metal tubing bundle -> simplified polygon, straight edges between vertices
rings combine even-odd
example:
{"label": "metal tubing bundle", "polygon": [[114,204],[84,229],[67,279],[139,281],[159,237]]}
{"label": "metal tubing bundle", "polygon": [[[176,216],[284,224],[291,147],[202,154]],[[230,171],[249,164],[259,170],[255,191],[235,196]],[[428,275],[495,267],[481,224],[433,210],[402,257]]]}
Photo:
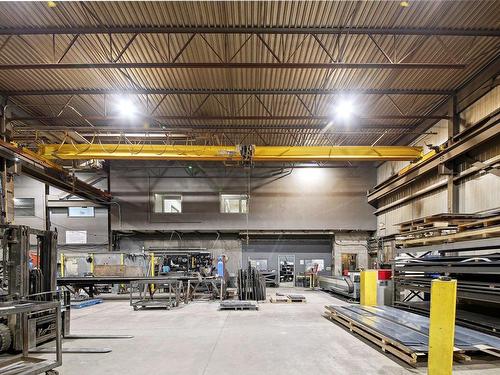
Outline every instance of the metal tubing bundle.
{"label": "metal tubing bundle", "polygon": [[253,267],[249,264],[247,269],[240,269],[238,272],[237,282],[238,286],[238,294],[239,300],[255,300],[257,301],[266,299],[266,285],[265,278]]}

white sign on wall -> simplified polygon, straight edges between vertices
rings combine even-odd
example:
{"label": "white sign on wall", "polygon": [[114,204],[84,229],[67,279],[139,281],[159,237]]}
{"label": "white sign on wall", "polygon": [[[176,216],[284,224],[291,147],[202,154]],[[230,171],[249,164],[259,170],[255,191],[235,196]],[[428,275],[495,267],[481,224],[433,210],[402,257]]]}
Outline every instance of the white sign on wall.
{"label": "white sign on wall", "polygon": [[66,231],[66,244],[86,244],[87,242],[87,231]]}

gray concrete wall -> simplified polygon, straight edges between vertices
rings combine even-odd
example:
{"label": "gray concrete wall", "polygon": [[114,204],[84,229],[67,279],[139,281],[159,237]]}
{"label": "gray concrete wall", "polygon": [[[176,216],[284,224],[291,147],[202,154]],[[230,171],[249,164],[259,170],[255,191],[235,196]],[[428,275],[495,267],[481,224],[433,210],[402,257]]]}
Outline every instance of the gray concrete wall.
{"label": "gray concrete wall", "polygon": [[303,273],[305,270],[305,264],[307,260],[319,259],[323,259],[326,273],[331,272],[332,260],[332,244],[331,239],[314,239],[258,239],[252,240],[247,244],[243,242],[243,262],[246,266],[249,260],[267,260],[268,269],[273,270],[278,270],[279,266],[278,259],[279,255],[291,255],[295,256],[295,273]]}
{"label": "gray concrete wall", "polygon": [[[51,230],[58,230],[58,244],[60,248],[77,248],[83,250],[93,251],[108,250],[108,227],[107,208],[103,207],[95,207],[95,217],[91,218],[72,218],[68,217],[68,211],[66,207],[51,207],[49,210],[50,214]],[[35,215],[31,217],[14,217],[14,224],[19,225],[26,225],[38,229],[45,229],[45,221],[46,215],[45,206],[46,202],[45,189],[45,184],[26,176],[23,175],[19,176],[15,176],[14,198],[35,198]],[[66,245],[66,230],[71,230],[76,231],[83,230],[87,231],[87,245]],[[67,193],[55,188],[50,187],[50,196],[52,204],[57,204],[58,197],[65,196]],[[85,180],[92,177],[88,174],[77,176]],[[80,198],[71,198],[77,206]],[[87,205],[83,200],[81,205]]]}
{"label": "gray concrete wall", "polygon": [[[258,178],[257,175],[270,174],[267,170],[252,170],[249,209],[249,214],[220,214],[219,193],[248,193],[248,181],[241,169],[236,170],[231,168],[206,171],[195,169],[199,174],[191,176],[183,169],[165,168],[166,163],[117,162],[113,161],[111,165],[111,192],[119,204],[112,209],[113,217],[112,230],[226,230],[235,231],[247,229],[252,230],[322,230],[341,229],[374,230],[376,226],[373,208],[366,203],[366,191],[375,184],[375,168],[353,168],[331,169],[310,168],[294,169],[287,175],[279,175],[269,178]],[[181,193],[183,197],[182,214],[156,214],[152,212],[152,198],[155,193]],[[223,177],[225,173],[232,173],[227,177]]]}
{"label": "gray concrete wall", "polygon": [[45,210],[45,184],[38,181],[27,176],[21,175],[19,176],[15,176],[14,181],[14,198],[34,198],[35,208],[35,215],[30,217],[26,216],[14,217],[14,225],[26,225],[36,229],[45,230],[45,219],[46,215]]}
{"label": "gray concrete wall", "polygon": [[[107,208],[95,207],[94,210],[95,216],[80,218],[68,217],[68,209],[65,207],[59,207],[57,208],[50,208],[50,216],[52,228],[57,228],[58,234],[58,245],[67,249],[68,247],[79,248],[87,248],[91,251],[106,250],[108,249],[108,221]],[[87,231],[87,245],[72,245],[66,244],[66,231]]]}

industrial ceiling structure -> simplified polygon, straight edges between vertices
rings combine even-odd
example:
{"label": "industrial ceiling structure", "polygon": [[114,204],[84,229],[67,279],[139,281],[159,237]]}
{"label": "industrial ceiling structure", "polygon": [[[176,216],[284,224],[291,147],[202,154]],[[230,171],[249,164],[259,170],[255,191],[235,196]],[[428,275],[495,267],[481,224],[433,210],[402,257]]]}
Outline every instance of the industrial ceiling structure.
{"label": "industrial ceiling structure", "polygon": [[[463,85],[488,68],[498,71],[500,15],[494,1],[462,2],[458,7],[449,2],[416,2],[405,8],[398,2],[251,2],[176,2],[172,3],[140,2],[61,2],[50,8],[45,2],[7,3],[0,8],[0,92],[4,99],[4,121],[16,143],[36,149],[40,144],[130,144],[221,146],[251,145],[266,146],[375,146],[406,145],[434,123],[451,117],[438,109],[454,97]],[[133,116],[125,117],[116,105],[121,102],[134,109]],[[352,114],[348,119],[336,115],[336,108],[348,106]],[[490,86],[499,83],[494,79],[489,81]]]}

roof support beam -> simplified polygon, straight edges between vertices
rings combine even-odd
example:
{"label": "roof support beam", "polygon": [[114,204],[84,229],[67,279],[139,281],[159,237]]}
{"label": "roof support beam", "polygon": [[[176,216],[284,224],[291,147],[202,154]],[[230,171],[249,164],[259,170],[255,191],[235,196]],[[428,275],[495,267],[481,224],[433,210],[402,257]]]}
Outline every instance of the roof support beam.
{"label": "roof support beam", "polygon": [[[203,131],[238,131],[253,130],[257,129],[265,131],[272,130],[292,130],[301,129],[320,130],[326,133],[338,133],[347,132],[362,132],[368,129],[385,129],[407,131],[415,127],[412,125],[398,123],[396,124],[392,123],[388,124],[384,123],[379,124],[375,123],[369,123],[351,124],[351,127],[340,126],[327,129],[321,124],[270,124],[266,125],[252,124],[246,124],[236,127],[235,125],[207,124],[169,124],[163,128],[158,127],[154,128],[132,127],[128,125],[104,126],[90,126],[60,125],[28,124],[23,124],[15,126],[15,131],[19,133],[33,130],[57,132],[58,131],[62,132],[76,130],[80,132],[90,132],[94,134],[114,132],[139,133],[143,133],[152,134],[157,133],[164,134],[173,130],[180,131],[198,132]],[[416,134],[424,134],[420,132]],[[357,129],[355,131],[351,128]]]}
{"label": "roof support beam", "polygon": [[[183,120],[216,121],[237,120],[248,121],[279,120],[285,121],[306,120],[332,121],[332,116],[304,115],[278,115],[256,116],[230,116],[180,115],[162,115],[160,116],[143,116],[141,117],[159,121],[164,120]],[[119,116],[111,116],[89,115],[90,116],[74,117],[16,117],[8,118],[8,121],[45,121],[54,123],[64,121],[74,121],[78,120],[95,121],[123,121],[123,117]],[[448,119],[451,117],[447,115],[422,115],[414,114],[396,115],[388,114],[386,115],[376,115],[360,116],[352,119],[355,121],[380,120],[399,120]]]}
{"label": "roof support beam", "polygon": [[268,63],[238,63],[206,62],[202,63],[176,62],[113,62],[109,63],[47,63],[25,64],[0,64],[0,71],[43,70],[74,70],[89,69],[93,70],[112,69],[326,69],[330,70],[339,69],[400,69],[407,70],[411,69],[458,70],[467,68],[465,64],[447,63],[336,63]]}
{"label": "roof support beam", "polygon": [[315,88],[305,89],[219,89],[197,88],[193,89],[171,88],[137,88],[118,90],[120,89],[82,89],[72,88],[54,90],[4,91],[0,94],[4,96],[48,96],[71,95],[193,95],[275,95],[329,95],[344,94],[367,95],[437,95],[450,96],[454,93],[452,90],[434,89],[391,88],[383,89],[319,89]]}
{"label": "roof support beam", "polygon": [[0,29],[0,35],[40,35],[63,34],[191,34],[195,33],[208,34],[339,34],[362,35],[430,35],[453,36],[483,36],[500,37],[500,29],[471,29],[449,28],[402,28],[344,27],[257,27],[235,26],[228,27],[218,26],[197,27],[185,26],[154,26],[148,27],[128,26],[91,26],[89,27],[50,27],[44,28],[20,27],[4,28]]}

